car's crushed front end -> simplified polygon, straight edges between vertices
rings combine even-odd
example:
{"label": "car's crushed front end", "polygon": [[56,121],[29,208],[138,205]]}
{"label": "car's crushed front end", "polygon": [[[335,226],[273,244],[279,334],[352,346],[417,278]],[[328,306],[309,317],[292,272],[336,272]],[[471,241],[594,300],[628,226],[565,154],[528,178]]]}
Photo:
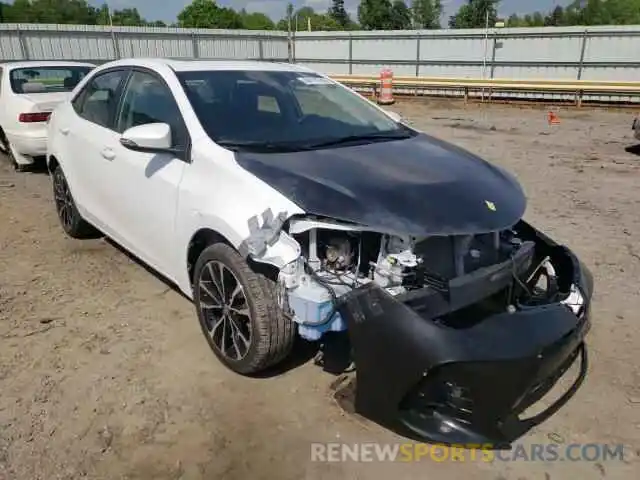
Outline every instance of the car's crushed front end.
{"label": "car's crushed front end", "polygon": [[632,126],[632,129],[634,133],[635,138],[639,140],[640,140],[640,116],[639,116],[634,119]]}
{"label": "car's crushed front end", "polygon": [[[253,242],[244,245],[250,256],[279,266],[279,297],[282,307],[298,325],[300,335],[309,340],[321,340],[329,332],[347,331],[356,373],[355,409],[359,414],[406,435],[426,442],[504,447],[553,414],[575,393],[586,375],[587,357],[584,338],[589,328],[589,310],[593,289],[592,275],[568,248],[559,245],[522,220],[512,227],[488,234],[440,236],[420,238],[377,233],[348,223],[315,217],[283,219],[265,215],[264,229],[254,229]],[[546,410],[528,419],[521,415],[548,392],[576,361],[580,366],[580,374],[567,392]],[[287,250],[295,255],[285,260]]]}
{"label": "car's crushed front end", "polygon": [[[522,222],[517,228],[525,242],[533,241],[532,255],[527,251],[501,262],[452,280],[443,290],[427,287],[394,297],[371,285],[355,290],[344,301],[339,311],[346,320],[355,358],[357,375],[355,404],[358,412],[375,421],[421,440],[452,444],[504,447],[553,414],[576,392],[586,375],[587,355],[584,338],[590,326],[589,307],[593,286],[590,273],[569,250],[556,244]],[[529,418],[522,418],[525,411],[543,397],[567,371],[574,362],[579,362],[579,374],[570,388],[547,409]],[[546,277],[541,285],[539,276]]]}
{"label": "car's crushed front end", "polygon": [[[580,385],[587,369],[584,337],[588,329],[593,282],[590,273],[574,254],[523,221],[527,201],[517,180],[505,171],[459,148],[420,133],[404,140],[295,153],[239,153],[236,158],[243,167],[293,201],[306,213],[292,216],[267,213],[250,221],[251,235],[243,247],[248,257],[277,266],[280,305],[297,324],[301,337],[328,344],[329,332],[347,331],[356,373],[355,411],[375,421],[423,440],[448,443],[505,445],[557,410]],[[522,414],[548,391],[574,362],[580,362],[582,373],[567,394],[541,414],[522,420]]]}

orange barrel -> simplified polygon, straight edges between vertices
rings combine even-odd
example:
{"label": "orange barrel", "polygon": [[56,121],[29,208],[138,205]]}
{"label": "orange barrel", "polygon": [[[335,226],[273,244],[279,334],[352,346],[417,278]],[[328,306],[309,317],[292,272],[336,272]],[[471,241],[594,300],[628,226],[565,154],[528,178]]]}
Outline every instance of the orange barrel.
{"label": "orange barrel", "polygon": [[381,71],[380,76],[380,91],[378,99],[378,103],[382,105],[389,105],[394,103],[393,92],[393,73],[391,69],[386,68]]}

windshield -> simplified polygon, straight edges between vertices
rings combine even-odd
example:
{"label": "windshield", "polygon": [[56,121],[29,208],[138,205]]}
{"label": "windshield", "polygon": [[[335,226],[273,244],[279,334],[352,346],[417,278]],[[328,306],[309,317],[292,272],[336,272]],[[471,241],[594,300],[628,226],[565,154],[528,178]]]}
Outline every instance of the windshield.
{"label": "windshield", "polygon": [[41,67],[19,68],[11,70],[10,75],[10,82],[13,92],[17,94],[49,93],[54,92],[70,92],[93,68],[86,66],[57,66],[55,67]]}
{"label": "windshield", "polygon": [[232,149],[254,149],[279,150],[311,149],[332,146],[405,138],[413,134],[411,130],[396,122],[357,94],[317,74],[286,71],[197,71],[177,73],[201,123],[211,138],[219,144]]}

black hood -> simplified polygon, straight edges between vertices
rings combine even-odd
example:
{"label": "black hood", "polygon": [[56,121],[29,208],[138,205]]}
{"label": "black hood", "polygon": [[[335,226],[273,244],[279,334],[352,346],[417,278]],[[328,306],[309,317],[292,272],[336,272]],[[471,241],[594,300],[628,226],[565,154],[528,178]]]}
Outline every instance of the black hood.
{"label": "black hood", "polygon": [[241,166],[291,200],[308,213],[360,224],[384,233],[404,234],[417,236],[473,234],[501,230],[514,225],[523,216],[526,206],[526,199],[518,182],[503,170],[459,148],[423,134],[406,139],[371,143],[363,145],[284,153],[236,152],[236,159]]}

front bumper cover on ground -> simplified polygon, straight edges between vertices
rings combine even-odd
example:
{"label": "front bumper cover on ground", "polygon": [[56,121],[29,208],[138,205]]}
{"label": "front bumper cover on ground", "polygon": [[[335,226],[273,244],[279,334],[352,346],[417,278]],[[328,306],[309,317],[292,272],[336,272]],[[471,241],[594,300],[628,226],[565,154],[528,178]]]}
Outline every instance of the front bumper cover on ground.
{"label": "front bumper cover on ground", "polygon": [[[557,245],[542,234],[532,229],[542,246],[553,249],[556,259],[561,254],[575,286],[581,290],[585,303],[579,317],[565,305],[558,303],[492,316],[468,328],[453,328],[440,325],[421,316],[416,311],[373,284],[354,290],[340,307],[340,314],[346,319],[357,368],[355,410],[364,417],[416,440],[447,444],[470,445],[490,445],[494,448],[508,448],[513,441],[551,416],[575,394],[586,376],[587,354],[584,338],[590,326],[589,307],[593,289],[592,275],[568,249]],[[574,362],[580,362],[580,374],[566,393],[543,412],[531,418],[520,419],[522,412],[539,400],[554,386]]]}

